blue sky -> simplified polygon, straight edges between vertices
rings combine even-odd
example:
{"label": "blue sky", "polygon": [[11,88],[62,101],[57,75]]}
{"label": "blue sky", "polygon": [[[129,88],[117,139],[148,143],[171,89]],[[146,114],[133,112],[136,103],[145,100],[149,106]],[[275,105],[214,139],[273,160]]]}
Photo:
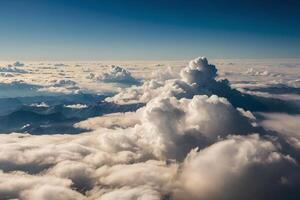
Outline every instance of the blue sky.
{"label": "blue sky", "polygon": [[99,0],[0,0],[0,60],[95,60],[104,59],[108,60],[163,59],[186,59],[201,55],[213,58],[300,58],[300,3],[294,0],[278,1],[222,1],[162,0],[158,1],[116,0],[103,1]]}

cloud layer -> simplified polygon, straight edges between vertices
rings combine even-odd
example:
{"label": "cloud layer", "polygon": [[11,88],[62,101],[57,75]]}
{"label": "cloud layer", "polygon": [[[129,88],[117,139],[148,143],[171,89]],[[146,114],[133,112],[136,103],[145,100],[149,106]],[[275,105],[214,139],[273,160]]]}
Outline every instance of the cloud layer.
{"label": "cloud layer", "polygon": [[[193,60],[177,74],[173,70],[168,70],[156,79],[146,80],[141,86],[133,86],[122,90],[116,95],[106,99],[106,101],[123,104],[136,103],[143,103],[143,107],[131,112],[120,112],[88,119],[75,124],[75,127],[83,128],[90,131],[76,135],[61,134],[36,136],[28,134],[13,133],[0,135],[0,197],[6,199],[18,198],[25,200],[87,199],[110,200],[120,199],[125,200],[141,199],[146,200],[182,200],[189,199],[193,200],[270,199],[299,199],[300,175],[298,149],[291,141],[291,137],[295,136],[295,131],[280,134],[281,130],[276,128],[271,131],[266,129],[284,118],[282,115],[269,117],[262,123],[258,123],[255,113],[238,107],[237,99],[245,97],[242,93],[230,87],[229,81],[219,79],[216,67],[208,62],[206,58],[200,57]],[[102,81],[125,82],[132,78],[128,71],[114,66],[109,73],[102,76]],[[80,88],[76,82],[69,79],[60,79],[52,82],[48,88],[64,88],[72,91]],[[66,108],[79,111],[86,109],[85,104],[66,104]],[[249,101],[250,96],[246,96],[246,105]],[[38,107],[45,104],[34,104]]]}

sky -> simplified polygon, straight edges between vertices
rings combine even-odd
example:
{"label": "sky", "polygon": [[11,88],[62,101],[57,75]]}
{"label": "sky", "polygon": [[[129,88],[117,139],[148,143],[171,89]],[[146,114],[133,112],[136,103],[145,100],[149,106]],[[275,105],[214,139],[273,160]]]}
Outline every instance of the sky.
{"label": "sky", "polygon": [[231,0],[227,1],[159,0],[161,1],[117,0],[104,1],[98,0],[0,0],[0,60],[119,60],[188,59],[201,55],[211,58],[300,58],[300,28],[299,24],[300,16],[300,4],[297,0],[273,1],[235,1]]}

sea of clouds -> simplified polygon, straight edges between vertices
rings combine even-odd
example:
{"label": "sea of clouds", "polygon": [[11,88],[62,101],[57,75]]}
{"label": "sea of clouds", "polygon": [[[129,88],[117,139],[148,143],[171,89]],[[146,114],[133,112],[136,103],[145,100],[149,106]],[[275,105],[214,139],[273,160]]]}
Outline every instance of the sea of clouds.
{"label": "sea of clouds", "polygon": [[[298,120],[300,119],[299,86],[299,60],[280,61],[250,60],[241,68],[241,60],[228,61],[224,60],[215,61],[221,66],[220,71],[204,57],[199,57],[188,62],[188,64],[167,62],[162,64],[151,63],[144,67],[126,65],[120,66],[93,63],[93,67],[86,67],[84,63],[71,64],[41,63],[30,66],[17,64],[9,72],[14,76],[0,76],[3,88],[18,84],[37,87],[30,87],[37,95],[62,94],[100,93],[111,92],[100,104],[104,106],[111,106],[109,111],[98,116],[89,117],[73,124],[74,128],[85,130],[78,134],[47,134],[33,135],[29,132],[0,134],[0,199],[47,200],[89,199],[108,200],[211,200],[256,199],[300,199],[300,137]],[[90,108],[88,103],[64,102],[63,108],[76,112]],[[51,103],[42,101],[29,104],[38,109],[49,109]],[[44,79],[34,74],[45,74]],[[27,72],[20,73],[19,68]]]}

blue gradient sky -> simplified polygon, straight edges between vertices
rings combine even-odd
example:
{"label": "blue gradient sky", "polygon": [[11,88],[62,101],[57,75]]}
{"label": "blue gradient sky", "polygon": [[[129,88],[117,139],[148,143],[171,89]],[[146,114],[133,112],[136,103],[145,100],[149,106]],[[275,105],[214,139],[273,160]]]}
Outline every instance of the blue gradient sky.
{"label": "blue gradient sky", "polygon": [[279,1],[225,1],[159,0],[152,1],[124,0],[29,0],[0,0],[0,60],[87,60],[110,59],[114,60],[123,59],[127,60],[142,59],[184,59],[202,55],[215,58],[300,58],[300,2],[291,0]]}

